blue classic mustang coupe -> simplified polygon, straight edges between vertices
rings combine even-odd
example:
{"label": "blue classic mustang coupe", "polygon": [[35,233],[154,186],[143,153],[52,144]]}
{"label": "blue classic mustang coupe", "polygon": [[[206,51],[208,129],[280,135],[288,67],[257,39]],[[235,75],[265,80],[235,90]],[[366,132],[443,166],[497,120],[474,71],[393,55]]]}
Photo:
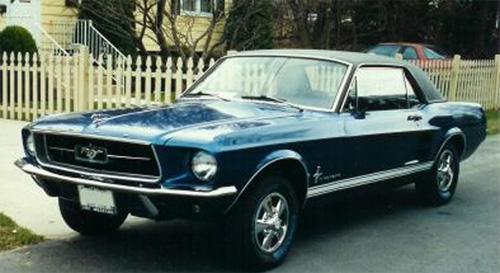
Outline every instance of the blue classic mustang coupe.
{"label": "blue classic mustang coupe", "polygon": [[84,235],[102,235],[117,230],[129,214],[159,220],[178,218],[222,220],[226,223],[227,247],[236,262],[262,269],[269,268],[283,261],[292,244],[301,210],[311,199],[328,194],[377,183],[415,183],[416,194],[425,205],[442,205],[450,201],[457,187],[460,162],[470,156],[486,137],[486,120],[480,104],[448,102],[442,98],[424,73],[418,67],[390,58],[359,53],[304,50],[271,50],[239,53],[222,59],[206,73],[173,104],[154,108],[136,108],[67,114],[42,118],[22,129],[25,157],[15,163],[51,196],[58,197],[62,217],[71,228]]}

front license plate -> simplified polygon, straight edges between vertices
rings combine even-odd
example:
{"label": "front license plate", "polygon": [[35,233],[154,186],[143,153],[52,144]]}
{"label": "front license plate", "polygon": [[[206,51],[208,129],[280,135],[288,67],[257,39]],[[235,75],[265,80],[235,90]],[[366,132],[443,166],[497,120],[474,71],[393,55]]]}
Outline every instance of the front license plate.
{"label": "front license plate", "polygon": [[116,214],[117,210],[114,199],[112,191],[102,190],[94,187],[90,187],[78,185],[78,191],[80,199],[80,204],[82,209],[95,212],[107,214]]}

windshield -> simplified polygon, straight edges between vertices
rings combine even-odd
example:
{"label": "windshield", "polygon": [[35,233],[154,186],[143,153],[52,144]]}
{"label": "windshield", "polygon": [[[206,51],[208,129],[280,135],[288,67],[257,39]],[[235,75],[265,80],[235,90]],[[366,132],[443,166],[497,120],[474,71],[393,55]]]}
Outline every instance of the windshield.
{"label": "windshield", "polygon": [[277,102],[285,102],[304,106],[331,109],[347,70],[347,66],[336,62],[282,57],[234,57],[223,60],[211,73],[201,80],[183,96],[198,94],[203,95],[210,95],[230,99],[242,99],[261,100]]}

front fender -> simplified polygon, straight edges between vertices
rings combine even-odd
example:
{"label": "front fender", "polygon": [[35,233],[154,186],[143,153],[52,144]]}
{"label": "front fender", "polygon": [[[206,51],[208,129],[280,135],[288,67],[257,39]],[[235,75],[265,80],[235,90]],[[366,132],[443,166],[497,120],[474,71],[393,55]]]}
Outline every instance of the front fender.
{"label": "front fender", "polygon": [[298,153],[292,150],[277,150],[279,151],[274,151],[265,156],[256,166],[254,169],[254,174],[250,181],[254,178],[269,165],[280,160],[285,160],[289,159],[296,160],[301,163],[308,177],[309,177],[309,174],[307,166],[305,161],[302,156]]}
{"label": "front fender", "polygon": [[253,169],[252,175],[244,185],[231,205],[227,208],[226,213],[235,205],[243,194],[248,190],[249,186],[256,181],[256,178],[268,168],[272,167],[272,165],[281,161],[289,160],[293,160],[299,163],[303,168],[306,175],[305,188],[308,189],[308,183],[310,175],[308,170],[307,165],[303,157],[298,153],[292,150],[277,150],[279,151],[274,151],[268,154],[260,160],[258,164]]}

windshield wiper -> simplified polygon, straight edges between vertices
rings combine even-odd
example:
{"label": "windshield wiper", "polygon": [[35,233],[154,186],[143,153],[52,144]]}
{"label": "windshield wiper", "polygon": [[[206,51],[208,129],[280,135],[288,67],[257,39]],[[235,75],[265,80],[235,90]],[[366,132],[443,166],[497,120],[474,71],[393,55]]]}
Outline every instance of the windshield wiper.
{"label": "windshield wiper", "polygon": [[210,93],[201,91],[197,91],[199,92],[189,93],[184,95],[183,97],[192,97],[205,96],[214,97],[224,101],[229,101],[231,100],[227,98],[220,95],[216,93]]}
{"label": "windshield wiper", "polygon": [[303,110],[304,109],[300,107],[283,99],[269,96],[264,95],[261,95],[257,96],[241,96],[242,99],[255,100],[266,101],[270,102],[274,102],[284,104],[299,110],[301,113]]}

